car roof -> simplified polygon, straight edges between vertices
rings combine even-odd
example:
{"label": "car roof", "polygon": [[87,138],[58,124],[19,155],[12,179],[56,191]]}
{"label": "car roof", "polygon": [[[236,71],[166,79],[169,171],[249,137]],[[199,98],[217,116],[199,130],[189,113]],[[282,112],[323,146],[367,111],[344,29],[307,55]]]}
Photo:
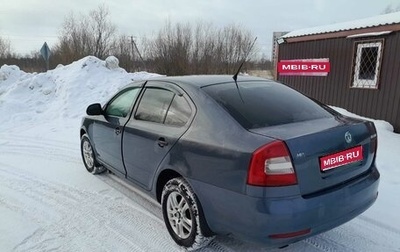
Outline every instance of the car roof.
{"label": "car roof", "polygon": [[[169,82],[186,84],[198,87],[203,87],[215,84],[226,83],[234,82],[232,75],[188,75],[186,76],[177,76],[159,77],[153,78],[148,80],[155,81],[164,81]],[[266,79],[252,76],[243,75],[239,75],[236,82],[253,81],[271,81]]]}

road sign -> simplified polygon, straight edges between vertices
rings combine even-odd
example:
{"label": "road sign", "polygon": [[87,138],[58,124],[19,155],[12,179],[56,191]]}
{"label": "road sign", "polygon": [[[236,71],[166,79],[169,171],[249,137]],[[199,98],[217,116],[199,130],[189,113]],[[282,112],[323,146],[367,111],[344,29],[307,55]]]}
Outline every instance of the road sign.
{"label": "road sign", "polygon": [[40,50],[40,52],[42,56],[46,62],[46,70],[50,69],[49,68],[49,61],[50,55],[51,53],[49,48],[46,42],[45,42]]}

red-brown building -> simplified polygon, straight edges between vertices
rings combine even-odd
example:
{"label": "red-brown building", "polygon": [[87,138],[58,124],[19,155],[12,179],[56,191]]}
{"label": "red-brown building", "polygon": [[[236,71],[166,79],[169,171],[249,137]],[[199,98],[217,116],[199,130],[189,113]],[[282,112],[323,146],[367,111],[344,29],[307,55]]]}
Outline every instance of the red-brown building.
{"label": "red-brown building", "polygon": [[354,113],[373,118],[389,121],[394,127],[396,132],[400,132],[400,12],[396,12],[369,18],[290,32],[278,39],[278,60],[329,59],[330,71],[327,76],[291,76],[276,74],[278,80],[324,103],[344,108]]}

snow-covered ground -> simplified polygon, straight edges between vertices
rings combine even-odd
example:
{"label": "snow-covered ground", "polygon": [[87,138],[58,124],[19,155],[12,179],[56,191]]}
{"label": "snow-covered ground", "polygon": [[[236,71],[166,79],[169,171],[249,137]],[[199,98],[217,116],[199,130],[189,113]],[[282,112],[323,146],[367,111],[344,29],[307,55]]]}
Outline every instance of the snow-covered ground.
{"label": "snow-covered ground", "polygon": [[[80,121],[88,104],[95,102],[105,102],[116,90],[134,80],[156,77],[158,75],[145,73],[126,73],[122,68],[111,69],[105,68],[105,62],[93,57],[87,57],[67,66],[61,66],[46,73],[36,74],[29,74],[19,70],[17,66],[2,66],[0,70],[0,251],[177,251],[181,251],[170,238],[164,226],[160,206],[138,191],[109,174],[94,176],[86,172],[81,160],[79,149],[79,133]],[[218,237],[201,251],[311,251],[400,251],[400,199],[399,195],[400,189],[400,135],[393,133],[391,125],[382,121],[376,121],[378,132],[378,154],[377,164],[381,173],[380,193],[377,202],[363,214],[350,222],[335,229],[292,245],[284,249],[269,250],[228,237]],[[345,114],[350,114],[339,108],[334,108]]]}

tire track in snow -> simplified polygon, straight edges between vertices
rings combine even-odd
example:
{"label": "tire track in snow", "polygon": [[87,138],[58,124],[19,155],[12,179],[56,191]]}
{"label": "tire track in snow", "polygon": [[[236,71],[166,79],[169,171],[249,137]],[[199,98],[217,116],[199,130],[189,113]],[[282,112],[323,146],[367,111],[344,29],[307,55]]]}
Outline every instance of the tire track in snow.
{"label": "tire track in snow", "polygon": [[[51,160],[56,161],[54,160],[77,164],[82,162],[78,156],[72,156],[61,153],[56,153],[52,150],[48,151],[39,152],[30,154],[29,157],[39,157],[47,160]],[[2,152],[0,155],[4,156],[4,154],[7,154],[15,156],[19,156],[22,154],[21,151],[22,148],[17,150],[10,149]],[[28,159],[28,156],[24,158]]]}
{"label": "tire track in snow", "polygon": [[[373,224],[378,227],[379,227],[384,230],[385,230],[385,234],[386,232],[390,232],[394,234],[399,236],[399,241],[400,239],[400,228],[397,228],[397,229],[393,227],[380,222],[377,220],[371,218],[364,215],[362,215],[358,217],[358,220],[363,221],[367,223]],[[399,243],[400,245],[400,240]]]}
{"label": "tire track in snow", "polygon": [[361,237],[364,239],[360,239],[363,243],[358,245],[366,247],[365,251],[379,251],[377,250],[386,251],[400,251],[400,235],[399,230],[391,227],[382,223],[378,220],[374,220],[364,215],[362,215],[355,219],[351,226],[350,225],[351,231],[348,233],[352,235],[357,235],[356,238]]}
{"label": "tire track in snow", "polygon": [[[32,234],[28,236],[15,246],[14,251],[117,251],[181,251],[173,242],[166,230],[162,218],[160,206],[151,202],[148,198],[136,193],[129,188],[124,187],[117,181],[108,175],[98,176],[99,180],[109,185],[110,189],[99,192],[93,192],[88,189],[81,190],[75,187],[41,179],[37,177],[19,172],[18,167],[11,167],[9,163],[0,163],[0,205],[26,217],[39,226]],[[218,237],[201,251],[282,251],[323,251],[327,252],[340,251],[400,251],[399,238],[399,230],[362,215],[345,225],[280,250],[270,250],[227,237]],[[46,165],[56,160],[81,164],[79,146],[73,143],[27,136],[1,136],[0,155],[11,156],[19,155],[25,158],[34,157],[44,158]],[[10,199],[10,194],[2,195],[3,189],[14,192],[17,197]],[[86,172],[82,163],[82,173]],[[384,236],[376,241],[376,236]],[[17,198],[22,195],[22,199]]]}
{"label": "tire track in snow", "polygon": [[320,251],[330,252],[337,251],[342,251],[346,252],[355,251],[400,251],[400,243],[399,241],[400,237],[398,231],[384,225],[375,220],[370,221],[370,219],[362,215],[341,226],[314,237],[309,238],[301,242],[303,243],[307,243],[313,246]]}
{"label": "tire track in snow", "polygon": [[314,247],[317,251],[329,252],[342,251],[352,251],[354,250],[349,250],[345,247],[347,246],[342,246],[342,244],[339,244],[329,238],[324,238],[320,233],[320,235],[313,237],[311,237],[301,242],[308,244],[309,244]]}
{"label": "tire track in snow", "polygon": [[[113,251],[115,242],[118,242],[118,247],[123,251],[153,251],[162,247],[171,250],[175,249],[174,243],[169,240],[169,236],[158,218],[152,220],[150,213],[138,205],[132,203],[124,197],[118,196],[114,197],[81,190],[71,187],[46,181],[24,174],[18,174],[18,168],[2,163],[1,167],[7,167],[0,169],[0,188],[15,192],[12,195],[23,195],[29,201],[22,203],[17,199],[12,199],[13,209],[30,219],[35,219],[37,224],[42,226],[47,232],[36,232],[15,247],[15,251],[49,251],[55,249],[63,251]],[[92,243],[80,238],[88,235],[102,241],[101,250],[98,244],[94,247],[88,246]],[[158,245],[153,242],[158,237],[164,237]],[[71,244],[77,242],[82,245],[72,249]],[[49,220],[47,211],[56,215]]]}
{"label": "tire track in snow", "polygon": [[[126,237],[138,237],[138,240],[142,240],[148,233],[152,234],[151,242],[151,246],[144,242],[134,242],[140,245],[135,247],[133,251],[154,251],[153,241],[157,241],[157,247],[164,251],[164,249],[173,247],[172,251],[178,251],[183,249],[176,246],[168,234],[162,217],[160,204],[149,201],[148,198],[136,193],[128,188],[124,189],[120,182],[114,178],[107,176],[97,176],[101,180],[131,199],[134,205],[138,204],[135,209],[123,210],[122,205],[104,205],[101,207],[108,210],[106,212],[102,211],[96,213],[97,217],[92,221],[95,222],[101,220],[103,229],[107,229],[110,233],[117,233],[114,235],[107,235],[112,238],[111,244],[128,242]],[[71,211],[76,211],[80,209],[71,209],[72,206],[83,200],[82,197],[86,198],[96,198],[98,195],[93,196],[81,191],[76,192],[67,186],[59,185],[55,186],[51,183],[32,178],[30,175],[19,174],[8,169],[0,169],[0,173],[7,173],[17,178],[7,178],[8,181],[14,181],[13,185],[8,184],[9,188],[20,193],[28,192],[26,196],[39,203],[45,210],[49,209],[63,216],[67,215]],[[45,141],[45,139],[18,137],[19,138],[9,137],[7,139],[5,154],[9,154],[39,157],[47,157],[50,149],[54,150],[53,155],[62,161],[69,161],[73,153],[71,145],[60,142]],[[45,228],[60,236],[55,238],[49,238],[49,231],[44,233],[40,229],[16,246],[15,251],[45,251],[54,249],[63,250],[63,247],[51,246],[62,238],[62,234],[70,232],[59,226],[66,221],[62,219],[50,221],[51,225],[40,219],[36,222],[42,225],[49,225]],[[234,251],[223,245],[216,244],[211,244],[208,248],[212,251]],[[29,218],[34,218],[39,215],[48,215],[43,213],[44,210],[33,209],[33,211],[26,212],[20,211],[25,216],[30,214]],[[113,194],[111,190],[107,190],[101,195],[112,200],[121,201],[124,197],[112,197],[106,195]],[[146,231],[138,225],[132,230],[132,225],[126,225],[126,223],[134,223],[141,222],[146,226]],[[138,219],[133,212],[138,211],[144,216]],[[148,225],[149,219],[156,221],[158,225]],[[20,208],[29,208],[29,205],[23,204]],[[109,200],[99,200],[98,205],[105,201],[111,202]],[[14,185],[25,185],[19,188]],[[60,153],[68,153],[60,157]],[[14,171],[19,169],[16,167],[12,167]],[[164,233],[165,237],[160,236],[160,233]],[[82,172],[85,172],[83,165],[82,166]],[[3,167],[8,165],[0,163]],[[83,225],[83,230],[88,225]],[[108,247],[104,243],[103,248]],[[73,251],[79,251],[77,247]],[[79,163],[81,163],[79,155]],[[116,212],[119,214],[111,214]],[[82,232],[87,233],[87,230]],[[58,223],[56,226],[54,222]]]}
{"label": "tire track in snow", "polygon": [[1,150],[1,154],[28,155],[26,156],[41,157],[53,160],[59,160],[67,162],[81,162],[80,153],[79,149],[74,151],[74,145],[70,143],[70,144],[59,142],[56,144],[53,142],[42,139],[32,138],[24,138],[6,139],[2,138],[3,141]]}
{"label": "tire track in snow", "polygon": [[102,180],[102,181],[118,191],[123,194],[134,202],[140,205],[147,210],[149,214],[155,216],[160,223],[164,223],[161,210],[161,206],[158,202],[136,188],[127,182],[119,178],[115,175],[107,173],[103,174],[97,177]]}
{"label": "tire track in snow", "polygon": [[[73,155],[73,147],[77,148],[71,144],[65,143],[61,141],[53,141],[35,137],[13,136],[6,138],[7,144],[7,148],[6,153],[10,154],[25,155],[39,157],[48,157],[49,154],[59,157],[58,160],[65,161],[70,161]],[[97,176],[101,180],[123,194],[137,204],[138,204],[145,209],[142,213],[147,216],[144,218],[155,218],[161,227],[150,231],[154,233],[159,233],[161,228],[162,231],[167,232],[165,226],[162,215],[160,205],[151,201],[146,197],[139,193],[126,183],[122,183],[115,175]],[[215,240],[206,247],[204,251],[217,251],[221,252],[230,251],[235,251],[231,244],[236,244],[235,240],[227,238],[230,242],[226,243]],[[74,204],[68,201],[70,201],[72,197],[61,194],[66,190],[58,190],[58,197],[69,204]],[[132,221],[132,214],[127,214],[122,217],[123,222]],[[32,191],[31,197],[39,201],[44,197],[35,198],[34,194],[39,195],[44,192]],[[164,239],[157,239],[157,242],[172,242],[172,240],[169,236]],[[52,193],[43,196],[49,199],[54,198]],[[64,211],[61,209],[68,209],[68,206],[63,205],[58,211],[59,212]],[[119,233],[123,229],[123,233],[129,233],[129,231],[120,227]],[[123,238],[117,236],[115,239],[121,242]],[[120,218],[114,218],[114,223],[120,221]],[[109,209],[112,211],[120,212],[120,209]],[[81,163],[79,150],[75,151],[79,154],[79,163]],[[57,206],[51,205],[47,208],[57,208]],[[49,202],[41,202],[42,205],[46,205]],[[181,249],[175,246],[175,250],[181,250]],[[49,153],[48,149],[55,150]],[[60,153],[68,153],[65,155],[60,155]],[[110,191],[106,191],[106,195],[110,193]],[[108,227],[113,223],[107,223]],[[84,172],[83,164],[82,166],[82,172]]]}
{"label": "tire track in snow", "polygon": [[[170,240],[161,220],[157,217],[155,217],[141,206],[136,204],[126,204],[126,199],[120,196],[116,197],[104,196],[78,190],[62,185],[36,179],[29,175],[21,174],[14,172],[19,169],[6,164],[0,164],[8,169],[0,169],[2,176],[1,185],[7,189],[23,195],[33,201],[43,209],[49,210],[62,216],[61,220],[53,221],[49,223],[60,223],[56,225],[50,225],[46,229],[63,230],[61,223],[67,224],[65,219],[71,219],[69,215],[77,216],[76,212],[87,214],[79,214],[80,219],[85,218],[92,219],[93,222],[99,222],[103,225],[101,229],[113,234],[106,237],[112,237],[113,241],[108,244],[119,243],[118,247],[122,249],[121,244],[128,244],[127,250],[138,251],[145,251],[154,250],[154,241],[156,237],[165,236],[166,239],[162,239],[156,248],[176,248],[175,244]],[[68,147],[61,148],[53,143],[53,145],[40,140],[35,143],[27,141],[28,145],[15,143],[19,141],[26,142],[26,138],[19,138],[21,139],[9,141],[6,147],[9,152],[25,156],[45,156],[49,148],[57,150],[55,152],[70,150]],[[32,245],[27,241],[37,240],[41,240],[40,245],[54,239],[43,238],[42,232],[36,232],[15,247],[15,251],[44,251],[48,249],[54,249],[54,245],[47,248],[37,245]],[[13,210],[18,212],[24,216],[28,215],[30,219],[37,219],[37,216],[48,216],[48,214],[43,214],[42,210],[37,210],[37,206],[30,206],[14,200]],[[94,225],[83,225],[89,223],[80,223],[83,227],[73,227],[78,230]],[[39,218],[36,223],[43,225],[49,224],[43,220]],[[133,237],[137,238],[135,242],[130,241]],[[111,246],[107,251],[112,251],[114,250]],[[97,201],[87,200],[101,198]],[[85,234],[88,230],[80,230]],[[150,239],[142,239],[151,235]],[[30,211],[22,211],[30,208]],[[86,172],[83,168],[81,172]],[[108,246],[104,244],[103,248]],[[41,155],[37,155],[39,151]],[[84,211],[79,208],[86,209]]]}
{"label": "tire track in snow", "polygon": [[[75,188],[57,184],[35,178],[30,178],[24,175],[0,169],[1,177],[1,186],[19,193],[23,193],[34,202],[30,205],[21,205],[20,209],[28,207],[34,211],[23,212],[24,215],[34,215],[27,217],[43,218],[41,223],[45,232],[36,232],[15,247],[15,251],[48,251],[56,248],[62,251],[99,251],[99,244],[102,245],[100,251],[113,251],[113,244],[117,243],[119,248],[123,251],[153,251],[160,248],[176,249],[172,241],[168,241],[169,235],[163,231],[163,226],[157,221],[152,221],[147,211],[134,204],[126,203],[124,197],[110,197],[91,192],[79,190]],[[51,225],[43,225],[48,215],[35,216],[39,211],[34,208],[43,208],[57,213],[59,217],[50,221]],[[93,245],[91,241],[86,241],[82,237],[88,236],[102,242]],[[157,237],[164,241],[159,244],[152,243]],[[76,243],[80,246],[72,247]]]}
{"label": "tire track in snow", "polygon": [[41,144],[45,146],[54,146],[64,148],[66,148],[70,150],[76,150],[75,146],[77,142],[79,145],[79,139],[76,140],[78,141],[69,141],[53,139],[46,137],[28,135],[25,133],[20,134],[16,135],[12,134],[6,134],[2,133],[4,134],[0,134],[0,138],[4,141],[11,142],[11,143],[16,142],[21,142],[24,144],[30,143],[31,144]]}

